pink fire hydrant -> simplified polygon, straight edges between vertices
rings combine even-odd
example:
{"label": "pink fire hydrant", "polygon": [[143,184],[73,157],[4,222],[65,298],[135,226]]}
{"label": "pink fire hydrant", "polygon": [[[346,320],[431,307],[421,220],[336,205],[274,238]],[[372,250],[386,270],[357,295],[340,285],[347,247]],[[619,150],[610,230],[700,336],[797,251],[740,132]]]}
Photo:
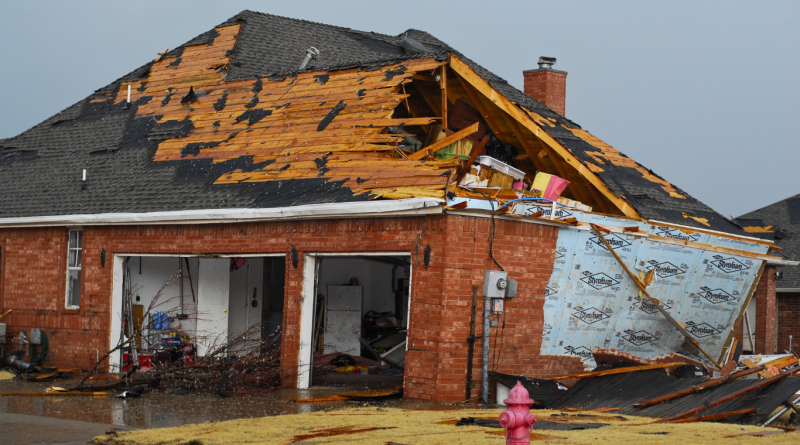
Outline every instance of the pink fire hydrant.
{"label": "pink fire hydrant", "polygon": [[503,403],[509,408],[499,415],[499,423],[506,431],[506,443],[521,445],[523,444],[530,445],[530,430],[537,421],[536,417],[529,412],[530,406],[534,404],[534,400],[530,399],[529,394],[522,384],[518,381],[515,387],[510,390],[509,397]]}

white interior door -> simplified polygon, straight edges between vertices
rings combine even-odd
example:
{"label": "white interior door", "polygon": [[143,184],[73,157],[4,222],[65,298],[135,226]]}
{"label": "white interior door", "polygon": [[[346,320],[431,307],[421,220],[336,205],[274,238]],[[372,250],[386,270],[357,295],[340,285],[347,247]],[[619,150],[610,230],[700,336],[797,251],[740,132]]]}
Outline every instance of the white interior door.
{"label": "white interior door", "polygon": [[247,319],[249,302],[248,297],[249,279],[250,259],[247,259],[245,264],[235,270],[230,271],[229,303],[228,322],[228,341],[232,340],[244,332],[248,327]]}
{"label": "white interior door", "polygon": [[246,263],[239,268],[230,272],[230,278],[228,336],[230,342],[249,330],[250,335],[245,339],[240,339],[239,344],[233,348],[236,352],[247,351],[255,345],[255,341],[260,340],[261,330],[256,327],[261,324],[263,269],[263,258],[247,258]]}
{"label": "white interior door", "polygon": [[198,355],[203,356],[212,347],[226,342],[227,337],[229,301],[230,269],[230,258],[199,258],[197,306],[198,310],[197,321],[197,345]]}

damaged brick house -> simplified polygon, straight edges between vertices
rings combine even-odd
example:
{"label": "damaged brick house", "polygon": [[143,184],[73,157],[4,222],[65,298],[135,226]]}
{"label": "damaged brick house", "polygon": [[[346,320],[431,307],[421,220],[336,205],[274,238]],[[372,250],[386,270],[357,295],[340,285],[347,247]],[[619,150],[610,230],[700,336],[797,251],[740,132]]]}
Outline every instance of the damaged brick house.
{"label": "damaged brick house", "polygon": [[[405,396],[440,401],[460,401],[486,361],[467,355],[475,285],[480,290],[486,269],[502,269],[518,283],[517,293],[493,319],[491,370],[544,377],[585,369],[595,348],[610,348],[647,358],[682,352],[681,334],[704,345],[706,364],[722,360],[763,269],[792,263],[767,254],[773,242],[753,238],[729,220],[564,117],[565,73],[552,69],[554,60],[543,58],[538,69],[525,72],[525,94],[428,33],[412,29],[395,37],[245,11],[130,73],[20,135],[0,141],[0,308],[14,310],[4,320],[10,333],[40,327],[49,337],[51,365],[88,367],[121,338],[121,315],[131,303],[145,306],[168,278],[177,276],[179,309],[204,315],[181,317],[182,330],[232,335],[261,323],[264,335],[280,332],[283,384],[305,388],[314,383],[310,366],[316,352],[360,353],[359,339],[383,333],[370,319],[378,313],[401,331]],[[648,289],[670,295],[659,304],[645,299],[611,254],[619,248],[619,258],[648,280]],[[544,201],[534,185],[539,173],[570,181],[559,200]],[[685,329],[682,334],[657,312],[669,310]],[[702,287],[702,269],[717,282]]]}

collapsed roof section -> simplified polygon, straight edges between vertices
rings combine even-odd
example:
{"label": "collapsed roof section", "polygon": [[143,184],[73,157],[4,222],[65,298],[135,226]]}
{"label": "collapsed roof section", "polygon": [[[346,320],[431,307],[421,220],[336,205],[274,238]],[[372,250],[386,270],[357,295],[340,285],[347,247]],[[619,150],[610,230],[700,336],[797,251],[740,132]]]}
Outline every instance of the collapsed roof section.
{"label": "collapsed roof section", "polygon": [[[121,78],[73,106],[16,137],[0,141],[0,170],[5,179],[0,186],[0,218],[119,212],[148,212],[221,208],[256,208],[388,198],[443,197],[449,192],[466,197],[484,197],[487,190],[468,191],[458,187],[456,178],[464,174],[465,162],[457,157],[439,156],[425,149],[477,133],[453,125],[453,110],[459,107],[476,110],[482,127],[516,152],[507,161],[523,171],[528,184],[536,172],[552,173],[571,181],[564,195],[608,214],[650,219],[740,234],[737,226],[665,180],[520,91],[428,33],[411,29],[394,37],[246,11]],[[506,201],[525,193],[508,189],[490,191],[493,197]],[[86,184],[81,182],[81,170],[88,170]]]}

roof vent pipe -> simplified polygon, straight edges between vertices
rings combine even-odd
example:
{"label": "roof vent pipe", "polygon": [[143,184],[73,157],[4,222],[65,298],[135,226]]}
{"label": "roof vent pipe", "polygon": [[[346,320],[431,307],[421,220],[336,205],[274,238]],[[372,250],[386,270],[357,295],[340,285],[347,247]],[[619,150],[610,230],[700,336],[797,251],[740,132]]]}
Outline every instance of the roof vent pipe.
{"label": "roof vent pipe", "polygon": [[538,63],[539,69],[551,69],[552,67],[556,62],[556,58],[552,57],[548,57],[542,56],[541,58],[540,56]]}
{"label": "roof vent pipe", "polygon": [[319,50],[314,47],[310,47],[307,51],[306,55],[304,59],[299,68],[300,71],[305,70],[309,64],[312,59],[317,59],[320,53]]}

